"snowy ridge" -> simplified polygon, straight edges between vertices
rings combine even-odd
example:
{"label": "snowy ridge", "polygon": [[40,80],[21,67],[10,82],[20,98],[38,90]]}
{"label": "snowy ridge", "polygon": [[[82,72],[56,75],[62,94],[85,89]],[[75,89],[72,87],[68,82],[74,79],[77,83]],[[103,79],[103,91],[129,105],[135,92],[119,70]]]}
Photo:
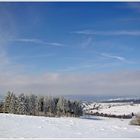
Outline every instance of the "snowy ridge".
{"label": "snowy ridge", "polygon": [[102,102],[109,102],[107,103],[111,102],[109,103],[114,102],[127,102],[140,103],[140,98],[138,97],[132,97],[134,98],[128,97],[126,98],[125,96],[124,98],[122,97],[118,98],[114,98],[106,100],[102,100]]}
{"label": "snowy ridge", "polygon": [[127,97],[123,98],[117,98],[113,99],[115,98],[109,99],[106,101],[124,101],[127,100],[125,101],[130,100],[140,100],[140,98],[134,97],[136,98],[128,98],[130,97],[126,98]]}

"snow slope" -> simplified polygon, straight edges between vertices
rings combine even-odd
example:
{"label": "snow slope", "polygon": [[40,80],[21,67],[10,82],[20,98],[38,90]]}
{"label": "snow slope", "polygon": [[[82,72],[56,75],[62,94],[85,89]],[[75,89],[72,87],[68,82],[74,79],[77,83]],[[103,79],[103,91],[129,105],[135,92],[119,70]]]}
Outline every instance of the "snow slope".
{"label": "snow slope", "polygon": [[123,120],[115,118],[106,118],[100,117],[96,118],[94,117],[84,118],[86,117],[78,118],[65,118],[67,117],[57,118],[42,117],[34,116],[17,115],[9,114],[2,114],[1,112],[0,117],[0,138],[6,138],[4,137],[11,138],[62,138],[73,138],[71,137],[78,138],[110,138],[108,137],[115,138],[140,138],[140,126],[135,126],[129,125],[129,119]]}
{"label": "snow slope", "polygon": [[118,115],[131,115],[133,111],[134,114],[136,114],[140,112],[140,104],[133,104],[129,102],[127,103],[94,103],[87,105],[86,104],[84,110],[87,110],[87,112],[91,112],[93,113],[97,112],[105,114]]}

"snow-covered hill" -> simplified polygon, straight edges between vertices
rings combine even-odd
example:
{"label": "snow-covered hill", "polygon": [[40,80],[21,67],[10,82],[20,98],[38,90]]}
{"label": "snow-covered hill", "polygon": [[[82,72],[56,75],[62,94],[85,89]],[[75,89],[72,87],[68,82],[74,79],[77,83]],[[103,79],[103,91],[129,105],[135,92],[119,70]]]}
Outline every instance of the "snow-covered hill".
{"label": "snow-covered hill", "polygon": [[83,104],[84,106],[84,110],[86,110],[86,112],[93,113],[97,112],[100,113],[106,114],[117,115],[131,115],[132,113],[136,114],[140,112],[140,104],[134,104],[131,102],[124,102],[126,103],[122,102],[123,103],[118,102],[120,103],[95,103],[87,104]]}
{"label": "snow-covered hill", "polygon": [[83,117],[79,118],[65,118],[67,117],[57,118],[42,117],[36,116],[30,116],[20,115],[6,114],[2,113],[4,114],[0,114],[0,138],[6,138],[4,137],[11,138],[62,138],[70,138],[74,137],[75,138],[88,138],[86,137],[93,138],[109,138],[107,137],[116,138],[140,138],[140,128],[139,126],[135,126],[129,125],[129,119],[124,120],[115,118],[93,117],[89,117],[88,115],[88,118]]}

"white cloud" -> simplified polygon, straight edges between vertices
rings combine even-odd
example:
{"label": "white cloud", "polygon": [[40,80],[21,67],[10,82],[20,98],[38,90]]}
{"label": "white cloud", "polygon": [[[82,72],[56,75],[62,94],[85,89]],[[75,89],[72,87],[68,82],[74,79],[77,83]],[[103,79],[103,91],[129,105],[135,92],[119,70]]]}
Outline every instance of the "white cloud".
{"label": "white cloud", "polygon": [[26,55],[22,55],[12,56],[11,58],[12,60],[25,59],[36,59],[50,57],[55,56],[55,53],[48,53],[44,54],[38,54]]}
{"label": "white cloud", "polygon": [[100,31],[86,30],[78,30],[80,31],[75,31],[71,33],[78,34],[80,34],[83,35],[81,34],[86,35],[104,35],[111,36],[109,35],[117,36],[121,35],[126,36],[140,36],[140,31],[138,30],[127,31],[125,30],[111,31]]}
{"label": "white cloud", "polygon": [[115,59],[122,61],[123,61],[127,60],[125,58],[120,56],[112,55],[105,53],[101,53],[101,57],[102,56]]}
{"label": "white cloud", "polygon": [[109,53],[101,53],[100,55],[106,58],[115,59],[121,62],[128,64],[139,64],[139,62],[126,59],[126,58],[121,56],[108,54]]}
{"label": "white cloud", "polygon": [[31,38],[18,38],[16,39],[11,39],[8,41],[17,42],[30,43],[32,43],[44,45],[54,46],[58,47],[65,46],[63,44],[55,42],[47,42],[39,39]]}
{"label": "white cloud", "polygon": [[89,47],[93,45],[93,38],[89,37],[80,44],[81,48],[85,48]]}

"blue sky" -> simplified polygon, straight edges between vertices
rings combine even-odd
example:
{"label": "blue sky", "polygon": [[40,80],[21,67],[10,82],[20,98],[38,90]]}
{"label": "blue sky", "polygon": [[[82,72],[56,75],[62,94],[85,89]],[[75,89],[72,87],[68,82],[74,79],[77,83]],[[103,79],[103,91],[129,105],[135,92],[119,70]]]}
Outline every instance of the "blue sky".
{"label": "blue sky", "polygon": [[[68,81],[68,77],[80,75],[84,75],[85,77],[92,76],[95,74],[106,74],[114,75],[111,73],[129,72],[135,75],[140,69],[140,47],[139,49],[140,43],[140,3],[115,3],[91,2],[84,3],[70,2],[29,3],[14,3],[0,3],[0,42],[1,44],[0,49],[1,67],[0,71],[3,76],[3,80],[12,76],[19,77],[23,76],[21,81],[30,81],[31,86],[27,92],[33,92],[32,88],[34,84],[31,84],[31,79],[43,77],[42,75],[51,75],[54,82],[59,79]],[[66,92],[66,89],[76,89],[68,94],[82,93],[78,90],[81,86],[78,80],[76,83],[77,87],[67,87],[64,91],[62,90],[65,86],[63,82],[61,84],[61,89],[60,93]],[[14,89],[10,88],[15,91],[24,91],[24,84],[21,86],[16,88],[16,84]],[[56,91],[50,90],[51,94],[57,92],[57,86],[47,85],[56,89]],[[1,84],[2,91],[6,91],[8,87]],[[87,91],[90,95],[92,89],[87,88]],[[41,83],[37,83],[39,91]],[[18,83],[19,78],[18,77],[15,83]],[[42,93],[46,91],[45,87]],[[99,83],[99,87],[103,87]],[[138,89],[137,88],[136,94],[137,96]],[[44,81],[49,81],[49,78]],[[87,84],[89,79],[87,77]],[[13,77],[9,79],[15,79]],[[134,86],[134,83],[130,84]]]}

